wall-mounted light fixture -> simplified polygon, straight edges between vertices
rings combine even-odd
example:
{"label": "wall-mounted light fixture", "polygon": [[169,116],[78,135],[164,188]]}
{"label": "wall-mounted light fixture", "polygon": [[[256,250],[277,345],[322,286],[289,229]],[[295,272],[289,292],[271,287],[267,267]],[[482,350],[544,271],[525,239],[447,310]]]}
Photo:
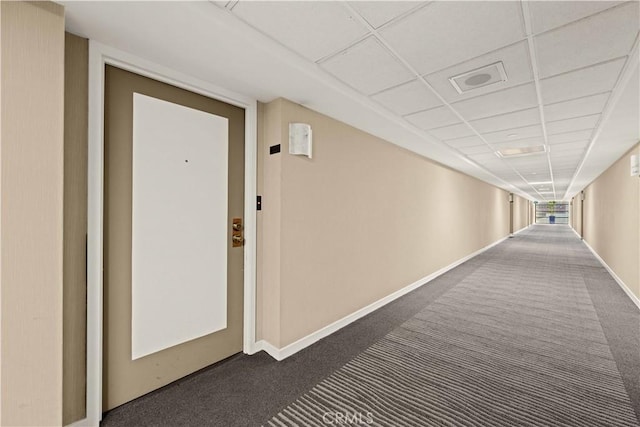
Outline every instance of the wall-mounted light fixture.
{"label": "wall-mounted light fixture", "polygon": [[630,158],[630,173],[631,177],[640,176],[640,156],[638,155],[632,155]]}
{"label": "wall-mounted light fixture", "polygon": [[310,124],[300,123],[289,123],[289,153],[295,155],[303,155],[312,158],[312,132]]}
{"label": "wall-mounted light fixture", "polygon": [[513,193],[509,193],[508,198],[509,202],[512,203],[514,202],[514,195]]}
{"label": "wall-mounted light fixture", "polygon": [[585,199],[585,195],[584,191],[581,191],[580,196],[581,201],[584,201]]}

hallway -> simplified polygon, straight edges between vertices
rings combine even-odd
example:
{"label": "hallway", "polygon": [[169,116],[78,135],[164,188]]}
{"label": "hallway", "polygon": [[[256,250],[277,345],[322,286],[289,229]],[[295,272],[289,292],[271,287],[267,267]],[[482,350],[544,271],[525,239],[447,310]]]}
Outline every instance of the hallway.
{"label": "hallway", "polygon": [[239,355],[118,408],[105,415],[103,426],[172,425],[250,426],[255,425],[334,425],[341,416],[360,416],[359,422],[375,425],[539,425],[606,425],[635,426],[640,418],[640,312],[569,227],[538,225],[527,229],[412,292],[280,363],[263,353],[253,356]]}

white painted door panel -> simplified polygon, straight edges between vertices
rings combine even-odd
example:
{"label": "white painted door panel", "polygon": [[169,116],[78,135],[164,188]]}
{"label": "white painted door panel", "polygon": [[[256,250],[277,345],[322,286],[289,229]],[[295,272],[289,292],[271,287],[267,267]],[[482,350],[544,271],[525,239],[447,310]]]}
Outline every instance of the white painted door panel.
{"label": "white painted door panel", "polygon": [[134,92],[133,105],[132,250],[132,360],[137,359],[173,346],[227,328],[227,265],[228,119],[205,112],[144,95]]}

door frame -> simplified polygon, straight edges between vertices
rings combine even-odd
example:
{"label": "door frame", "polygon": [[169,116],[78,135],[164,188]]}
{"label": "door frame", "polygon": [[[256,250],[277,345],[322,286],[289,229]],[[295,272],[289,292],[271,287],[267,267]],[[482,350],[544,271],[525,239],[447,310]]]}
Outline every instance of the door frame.
{"label": "door frame", "polygon": [[87,270],[87,331],[86,418],[72,424],[79,426],[97,426],[102,418],[103,284],[103,211],[104,187],[104,71],[107,64],[225,102],[245,109],[245,180],[244,215],[246,240],[244,253],[243,352],[251,355],[258,351],[255,338],[256,282],[256,211],[257,181],[257,101],[177,71],[94,41],[89,40],[88,163],[88,189]]}

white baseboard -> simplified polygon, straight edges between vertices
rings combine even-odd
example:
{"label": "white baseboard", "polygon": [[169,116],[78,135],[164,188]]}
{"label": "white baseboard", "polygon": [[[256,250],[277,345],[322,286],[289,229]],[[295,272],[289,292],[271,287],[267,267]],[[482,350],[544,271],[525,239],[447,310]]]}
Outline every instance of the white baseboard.
{"label": "white baseboard", "polygon": [[605,268],[618,284],[636,306],[640,309],[640,298],[638,298],[614,271],[598,254],[585,240],[582,240],[586,246],[593,254],[598,260]]}
{"label": "white baseboard", "polygon": [[582,235],[581,237],[580,235],[572,226],[571,229],[578,238],[582,239]]}
{"label": "white baseboard", "polygon": [[511,234],[514,235],[515,235],[524,231],[531,226],[531,225],[532,224],[528,225],[518,230]]}
{"label": "white baseboard", "polygon": [[70,424],[66,425],[66,427],[96,427],[99,425],[97,424],[93,424],[87,419],[89,418],[85,418],[80,420],[79,420]]}
{"label": "white baseboard", "polygon": [[332,323],[325,327],[302,338],[282,348],[278,348],[264,340],[258,341],[254,348],[263,350],[277,360],[280,361],[300,351],[316,342],[389,303],[410,292],[424,285],[441,275],[500,243],[506,240],[507,236],[435,272],[414,282],[403,288],[363,308]]}
{"label": "white baseboard", "polygon": [[264,340],[259,340],[261,341],[256,342],[254,348],[258,351],[264,351],[270,355],[277,360],[280,361],[284,359],[284,357],[281,357],[280,354],[281,350],[277,348],[268,342]]}

